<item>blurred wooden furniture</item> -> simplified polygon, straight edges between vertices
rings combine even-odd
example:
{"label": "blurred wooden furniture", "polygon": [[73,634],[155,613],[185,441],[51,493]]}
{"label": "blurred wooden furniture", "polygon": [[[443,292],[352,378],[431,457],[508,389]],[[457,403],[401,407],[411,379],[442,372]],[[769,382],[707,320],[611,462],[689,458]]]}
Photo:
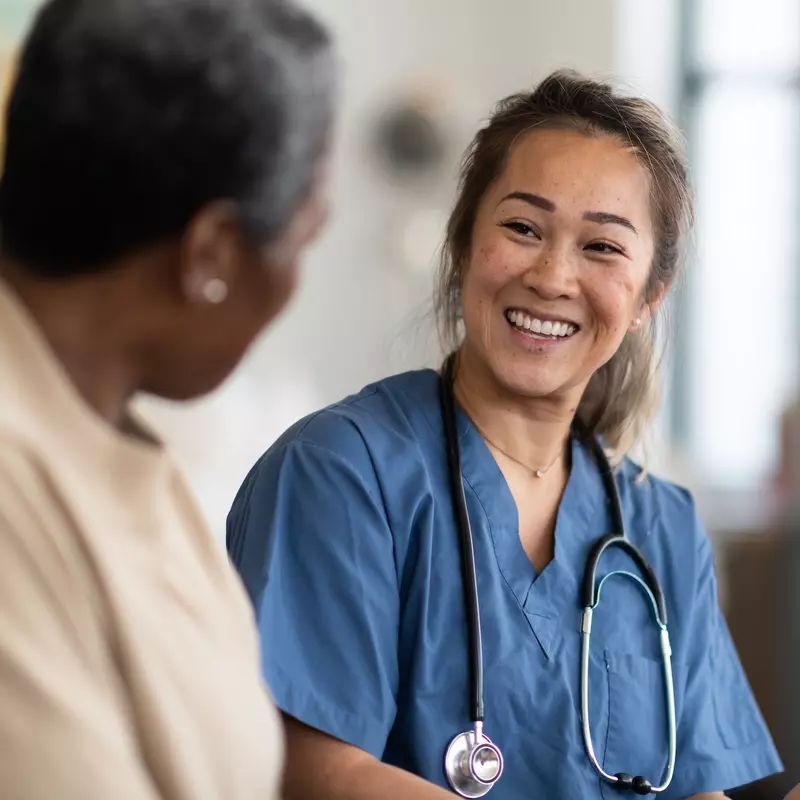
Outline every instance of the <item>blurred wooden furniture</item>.
{"label": "blurred wooden furniture", "polygon": [[717,546],[718,568],[725,585],[725,612],[731,632],[752,687],[785,765],[785,773],[741,790],[733,795],[737,800],[782,800],[790,789],[800,781],[800,528],[793,530],[787,529],[726,536]]}

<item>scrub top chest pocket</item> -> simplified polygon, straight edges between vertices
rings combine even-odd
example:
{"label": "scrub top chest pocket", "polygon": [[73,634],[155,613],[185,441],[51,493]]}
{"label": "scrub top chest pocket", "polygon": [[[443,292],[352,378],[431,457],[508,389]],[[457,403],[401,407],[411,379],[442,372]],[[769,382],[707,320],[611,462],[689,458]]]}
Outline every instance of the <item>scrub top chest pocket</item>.
{"label": "scrub top chest pocket", "polygon": [[[664,692],[664,678],[661,659],[604,648],[600,658],[596,659],[592,665],[593,676],[592,683],[605,682],[608,701],[607,713],[593,730],[604,770],[610,774],[638,772],[654,782],[660,782],[667,766],[668,750],[667,732],[668,725]],[[686,668],[673,660],[672,665],[677,719],[680,719],[681,701],[685,684]],[[601,793],[603,798],[618,798],[620,794],[617,788],[601,780]],[[604,732],[605,741],[598,739]]]}

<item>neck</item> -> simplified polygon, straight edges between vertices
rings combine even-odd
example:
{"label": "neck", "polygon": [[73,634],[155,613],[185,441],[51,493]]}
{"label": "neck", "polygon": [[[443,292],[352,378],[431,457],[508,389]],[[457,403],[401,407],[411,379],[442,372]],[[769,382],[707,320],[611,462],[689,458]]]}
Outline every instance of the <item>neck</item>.
{"label": "neck", "polygon": [[130,298],[118,297],[119,291],[112,280],[106,281],[97,276],[59,281],[34,278],[5,260],[0,266],[0,274],[35,320],[54,354],[79,394],[92,409],[117,427],[124,428],[126,423],[126,409],[139,384],[133,351],[125,334],[124,309],[131,307]]}
{"label": "neck", "polygon": [[535,398],[521,396],[510,391],[500,384],[486,366],[465,347],[459,352],[454,389],[457,400],[489,445],[533,472],[539,470],[546,472],[561,460],[561,456],[565,453],[580,394],[576,392],[574,396]]}

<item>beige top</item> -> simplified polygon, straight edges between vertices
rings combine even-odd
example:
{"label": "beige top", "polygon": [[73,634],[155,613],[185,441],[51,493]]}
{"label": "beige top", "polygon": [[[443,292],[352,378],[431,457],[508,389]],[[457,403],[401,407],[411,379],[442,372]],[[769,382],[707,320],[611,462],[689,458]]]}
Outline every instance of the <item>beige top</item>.
{"label": "beige top", "polygon": [[78,395],[35,324],[7,286],[0,282],[0,795],[7,800],[269,800],[276,796],[284,745],[277,714],[260,681],[257,639],[249,603],[236,575],[206,529],[183,479],[160,444],[120,433],[91,411]]}

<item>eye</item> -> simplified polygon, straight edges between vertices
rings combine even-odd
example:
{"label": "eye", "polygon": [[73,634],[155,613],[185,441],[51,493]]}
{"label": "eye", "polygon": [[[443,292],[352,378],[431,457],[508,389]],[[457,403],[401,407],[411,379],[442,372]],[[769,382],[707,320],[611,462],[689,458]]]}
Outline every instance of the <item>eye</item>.
{"label": "eye", "polygon": [[529,238],[532,236],[536,238],[540,238],[538,231],[530,225],[524,222],[518,221],[510,221],[502,223],[502,226],[513,231],[517,234],[524,237]]}
{"label": "eye", "polygon": [[612,254],[623,255],[622,249],[615,245],[605,242],[594,242],[588,245],[587,245],[585,249],[602,254]]}

